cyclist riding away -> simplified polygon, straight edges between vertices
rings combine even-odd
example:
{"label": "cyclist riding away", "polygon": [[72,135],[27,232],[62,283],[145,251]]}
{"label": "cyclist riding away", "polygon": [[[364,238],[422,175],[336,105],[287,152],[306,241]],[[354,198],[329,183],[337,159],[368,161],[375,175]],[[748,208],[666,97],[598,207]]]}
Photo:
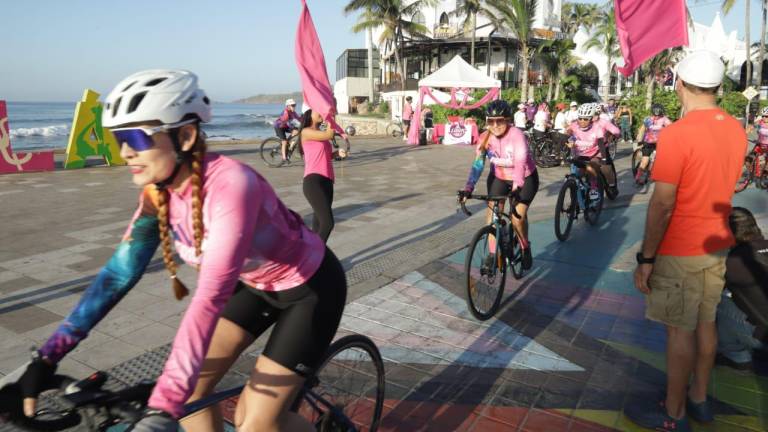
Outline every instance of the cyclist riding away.
{"label": "cyclist riding away", "polygon": [[301,117],[296,111],[296,102],[292,99],[287,99],[285,103],[285,108],[274,124],[275,133],[281,140],[281,156],[283,165],[290,162],[287,158],[288,135],[292,135],[300,126]]}
{"label": "cyclist riding away", "polygon": [[[530,269],[532,262],[531,248],[528,239],[527,209],[531,204],[538,190],[539,184],[538,173],[524,134],[510,125],[511,109],[508,103],[502,100],[495,100],[488,105],[486,123],[489,131],[478,145],[468,180],[462,192],[462,200],[470,196],[483,170],[486,158],[491,162],[493,177],[489,179],[488,194],[494,196],[505,196],[513,193],[517,195],[517,204],[515,208],[520,218],[512,215],[512,224],[519,237],[522,250],[522,265],[524,269]],[[486,221],[491,222],[492,213],[489,207]],[[490,250],[495,250],[495,244],[490,246]],[[504,202],[499,204],[503,212]]]}
{"label": "cyclist riding away", "polygon": [[[288,409],[304,381],[324,354],[334,336],[344,308],[347,282],[340,263],[319,237],[303,224],[301,216],[286,208],[267,181],[248,165],[208,151],[199,124],[211,120],[210,102],[191,72],[178,70],[152,70],[135,73],[119,83],[106,99],[102,124],[113,132],[132,173],[133,184],[143,187],[136,212],[116,252],[87,289],[78,304],[37,353],[19,381],[28,417],[35,413],[35,399],[42,385],[52,376],[60,359],[73,350],[140,279],[159,245],[178,300],[188,293],[177,277],[171,243],[182,259],[198,270],[197,289],[183,317],[169,355],[148,402],[148,409],[137,423],[133,432],[176,431],[185,403],[207,396],[244,349],[273,324],[274,329],[239,399],[234,419],[238,430],[272,430],[313,431],[313,425]],[[211,408],[182,421],[186,431],[219,431],[224,428],[218,408]]]}
{"label": "cyclist riding away", "polygon": [[664,115],[664,109],[661,104],[655,103],[651,106],[651,116],[645,118],[638,132],[638,137],[643,137],[640,139],[642,150],[642,158],[637,171],[635,179],[638,185],[643,185],[645,177],[644,173],[648,166],[651,154],[656,150],[656,145],[659,134],[663,128],[671,124],[671,120]]}
{"label": "cyclist riding away", "polygon": [[[587,171],[592,177],[592,181],[596,182],[598,177],[597,169],[601,170],[609,185],[615,185],[616,179],[610,166],[602,161],[610,162],[606,147],[601,144],[608,132],[615,135],[619,133],[618,128],[610,122],[595,121],[595,105],[588,103],[580,106],[578,110],[578,120],[570,125],[567,132],[570,136],[568,146],[572,148],[574,156],[579,160],[587,162],[586,167]],[[592,187],[596,188],[597,184],[593,182]]]}

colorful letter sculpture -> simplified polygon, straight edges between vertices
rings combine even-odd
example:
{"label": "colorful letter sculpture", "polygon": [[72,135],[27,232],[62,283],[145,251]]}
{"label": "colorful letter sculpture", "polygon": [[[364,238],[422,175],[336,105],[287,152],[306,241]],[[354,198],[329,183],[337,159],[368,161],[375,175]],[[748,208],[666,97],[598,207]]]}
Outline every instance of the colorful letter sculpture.
{"label": "colorful letter sculpture", "polygon": [[64,163],[64,168],[81,168],[85,166],[86,159],[91,156],[102,156],[108,165],[125,165],[125,161],[119,155],[120,149],[112,133],[101,126],[102,105],[98,100],[99,94],[93,90],[85,89],[83,98],[77,105],[75,111]]}
{"label": "colorful letter sculpture", "polygon": [[54,167],[53,151],[38,152],[30,153],[14,153],[11,147],[10,136],[10,129],[8,120],[6,102],[0,99],[0,174],[36,171],[52,171]]}

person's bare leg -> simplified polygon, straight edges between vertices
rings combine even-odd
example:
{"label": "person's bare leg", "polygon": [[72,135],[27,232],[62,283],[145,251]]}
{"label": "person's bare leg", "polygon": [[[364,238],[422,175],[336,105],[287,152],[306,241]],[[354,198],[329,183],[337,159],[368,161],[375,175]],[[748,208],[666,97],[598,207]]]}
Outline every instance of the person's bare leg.
{"label": "person's bare leg", "polygon": [[647,169],[650,159],[648,156],[642,156],[641,161],[639,165],[639,169],[644,171]]}
{"label": "person's bare leg", "polygon": [[715,322],[699,322],[696,332],[696,336],[697,348],[694,369],[694,376],[688,394],[692,401],[698,403],[706,401],[708,384],[710,379],[711,374],[717,349],[717,332]]}
{"label": "person's bare leg", "polygon": [[301,432],[314,432],[316,428],[299,415],[289,411],[293,402],[304,383],[305,379],[262,354],[258,359],[247,384],[242,392],[236,408],[235,423],[238,431],[245,432],[276,432],[280,431]]}
{"label": "person's bare leg", "polygon": [[[219,318],[210,346],[194,391],[187,403],[192,402],[211,394],[217,384],[246,347],[250,345],[254,340],[253,336],[234,323],[224,318]],[[224,430],[222,413],[218,405],[200,411],[190,416],[181,419],[181,424],[186,432],[207,432],[211,431],[220,432]]]}
{"label": "person's bare leg", "polygon": [[696,351],[695,332],[675,327],[667,326],[667,386],[666,405],[667,413],[674,418],[681,418],[685,415],[686,391],[694,366]]}
{"label": "person's bare leg", "polygon": [[520,238],[524,239],[526,245],[528,242],[528,230],[527,215],[528,205],[521,203],[516,203],[515,209],[522,218],[517,218],[513,213],[512,218],[512,223],[516,233]]}
{"label": "person's bare leg", "polygon": [[288,141],[286,140],[282,140],[281,143],[281,154],[282,160],[286,160],[287,156],[287,151]]}

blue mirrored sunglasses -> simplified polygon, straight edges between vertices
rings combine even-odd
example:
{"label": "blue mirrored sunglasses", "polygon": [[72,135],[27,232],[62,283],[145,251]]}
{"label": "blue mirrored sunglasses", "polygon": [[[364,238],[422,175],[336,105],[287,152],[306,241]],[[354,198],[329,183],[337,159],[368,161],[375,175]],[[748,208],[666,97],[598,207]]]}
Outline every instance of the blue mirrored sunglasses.
{"label": "blue mirrored sunglasses", "polygon": [[135,151],[144,151],[154,147],[153,135],[160,132],[164,132],[184,125],[193,123],[197,119],[190,119],[181,122],[153,127],[116,128],[111,130],[120,146],[124,143]]}

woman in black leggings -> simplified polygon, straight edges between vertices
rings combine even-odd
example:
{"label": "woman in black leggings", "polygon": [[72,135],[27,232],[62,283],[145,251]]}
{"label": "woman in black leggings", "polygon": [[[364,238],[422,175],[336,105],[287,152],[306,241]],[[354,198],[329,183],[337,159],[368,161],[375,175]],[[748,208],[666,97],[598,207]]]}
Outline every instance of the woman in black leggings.
{"label": "woman in black leggings", "polygon": [[314,112],[310,109],[305,112],[302,119],[301,142],[304,153],[305,165],[303,185],[303,191],[314,212],[313,218],[312,229],[326,242],[334,226],[334,220],[332,211],[333,191],[333,184],[335,179],[332,161],[335,156],[343,157],[347,156],[345,150],[341,149],[335,153],[330,142],[334,135],[334,129],[328,126],[325,131],[319,130],[323,120],[320,114]]}

